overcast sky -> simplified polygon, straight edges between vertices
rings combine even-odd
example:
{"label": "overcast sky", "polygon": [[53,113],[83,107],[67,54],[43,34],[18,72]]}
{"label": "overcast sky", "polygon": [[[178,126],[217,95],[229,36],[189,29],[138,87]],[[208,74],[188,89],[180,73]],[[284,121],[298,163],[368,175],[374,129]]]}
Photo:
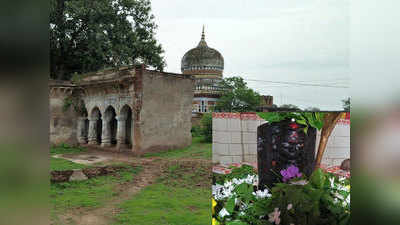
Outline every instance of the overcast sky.
{"label": "overcast sky", "polygon": [[[274,96],[274,103],[278,105],[285,104],[294,104],[303,108],[311,106],[317,107],[323,110],[342,110],[342,100],[350,96],[349,88],[342,88],[350,86],[349,69],[349,0],[250,0],[152,0],[152,8],[158,25],[157,38],[164,48],[167,65],[166,71],[180,73],[181,57],[189,50],[197,45],[200,39],[202,26],[205,25],[206,40],[209,46],[221,52],[225,61],[224,77],[241,76],[247,81],[249,87],[253,88],[262,94]],[[336,87],[325,87],[270,83],[261,81],[292,82],[310,84],[327,85]]]}

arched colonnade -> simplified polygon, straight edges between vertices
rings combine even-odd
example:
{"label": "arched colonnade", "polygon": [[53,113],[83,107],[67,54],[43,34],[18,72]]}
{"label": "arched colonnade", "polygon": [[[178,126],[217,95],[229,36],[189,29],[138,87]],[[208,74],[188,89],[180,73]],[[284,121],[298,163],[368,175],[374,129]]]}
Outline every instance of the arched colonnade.
{"label": "arched colonnade", "polygon": [[90,111],[78,119],[78,140],[80,144],[99,145],[102,147],[115,147],[118,149],[131,148],[132,146],[133,128],[132,110],[129,105],[124,105],[118,112],[113,105],[109,105],[102,112],[98,106],[92,107]]}

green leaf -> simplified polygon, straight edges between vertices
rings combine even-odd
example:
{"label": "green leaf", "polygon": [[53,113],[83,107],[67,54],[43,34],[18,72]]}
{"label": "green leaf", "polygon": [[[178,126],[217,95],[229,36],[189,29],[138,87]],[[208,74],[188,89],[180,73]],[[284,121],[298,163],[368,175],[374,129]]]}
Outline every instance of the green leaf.
{"label": "green leaf", "polygon": [[235,206],[235,197],[231,197],[226,203],[225,207],[227,211],[231,214],[233,213]]}
{"label": "green leaf", "polygon": [[254,198],[253,194],[252,196],[253,189],[252,185],[245,183],[243,183],[239,185],[235,188],[235,193],[237,193],[239,197],[241,197],[244,201],[248,202]]}
{"label": "green leaf", "polygon": [[322,170],[322,169],[319,168],[313,172],[310,179],[311,183],[314,187],[316,187],[320,189],[323,188],[325,181],[325,175]]}
{"label": "green leaf", "polygon": [[225,224],[227,225],[248,225],[248,223],[237,220],[233,221],[230,221]]}

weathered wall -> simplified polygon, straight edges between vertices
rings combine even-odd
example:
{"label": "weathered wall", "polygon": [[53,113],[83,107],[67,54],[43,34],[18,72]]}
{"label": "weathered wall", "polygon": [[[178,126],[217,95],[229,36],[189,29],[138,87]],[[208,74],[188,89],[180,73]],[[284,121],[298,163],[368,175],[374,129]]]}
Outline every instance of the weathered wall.
{"label": "weathered wall", "polygon": [[64,143],[71,145],[77,145],[77,129],[76,131],[77,123],[77,116],[72,107],[71,107],[66,111],[63,110],[64,103],[64,99],[69,96],[72,92],[72,88],[69,86],[64,86],[64,84],[55,84],[55,82],[51,82],[50,87],[49,99],[50,125],[50,130],[49,128],[50,135],[49,139],[51,145],[58,145]]}
{"label": "weathered wall", "polygon": [[141,151],[153,151],[177,148],[185,147],[191,144],[191,127],[192,105],[194,80],[188,76],[176,74],[169,74],[146,70],[142,70],[143,73],[139,79],[142,79],[142,89],[143,96],[141,97],[140,124],[141,141],[140,146]]}
{"label": "weathered wall", "polygon": [[[259,117],[254,113],[213,113],[213,162],[222,164],[239,163],[243,162],[256,163],[257,161],[257,127],[266,122],[266,121]],[[345,159],[350,157],[350,120],[340,120],[333,131],[331,135],[323,158],[322,163],[328,166],[339,165]],[[318,131],[317,136],[316,149],[318,148],[320,133]]]}

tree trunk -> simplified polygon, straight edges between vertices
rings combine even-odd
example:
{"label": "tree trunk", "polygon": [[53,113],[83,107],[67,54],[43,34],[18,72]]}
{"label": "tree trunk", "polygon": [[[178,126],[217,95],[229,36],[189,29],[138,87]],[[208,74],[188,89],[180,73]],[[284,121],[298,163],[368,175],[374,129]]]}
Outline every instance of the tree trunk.
{"label": "tree trunk", "polygon": [[335,127],[337,122],[341,117],[343,114],[343,112],[330,112],[332,113],[327,113],[324,118],[324,122],[321,133],[316,160],[314,169],[316,169],[320,168],[321,163],[324,152],[326,148],[327,143],[332,132]]}

